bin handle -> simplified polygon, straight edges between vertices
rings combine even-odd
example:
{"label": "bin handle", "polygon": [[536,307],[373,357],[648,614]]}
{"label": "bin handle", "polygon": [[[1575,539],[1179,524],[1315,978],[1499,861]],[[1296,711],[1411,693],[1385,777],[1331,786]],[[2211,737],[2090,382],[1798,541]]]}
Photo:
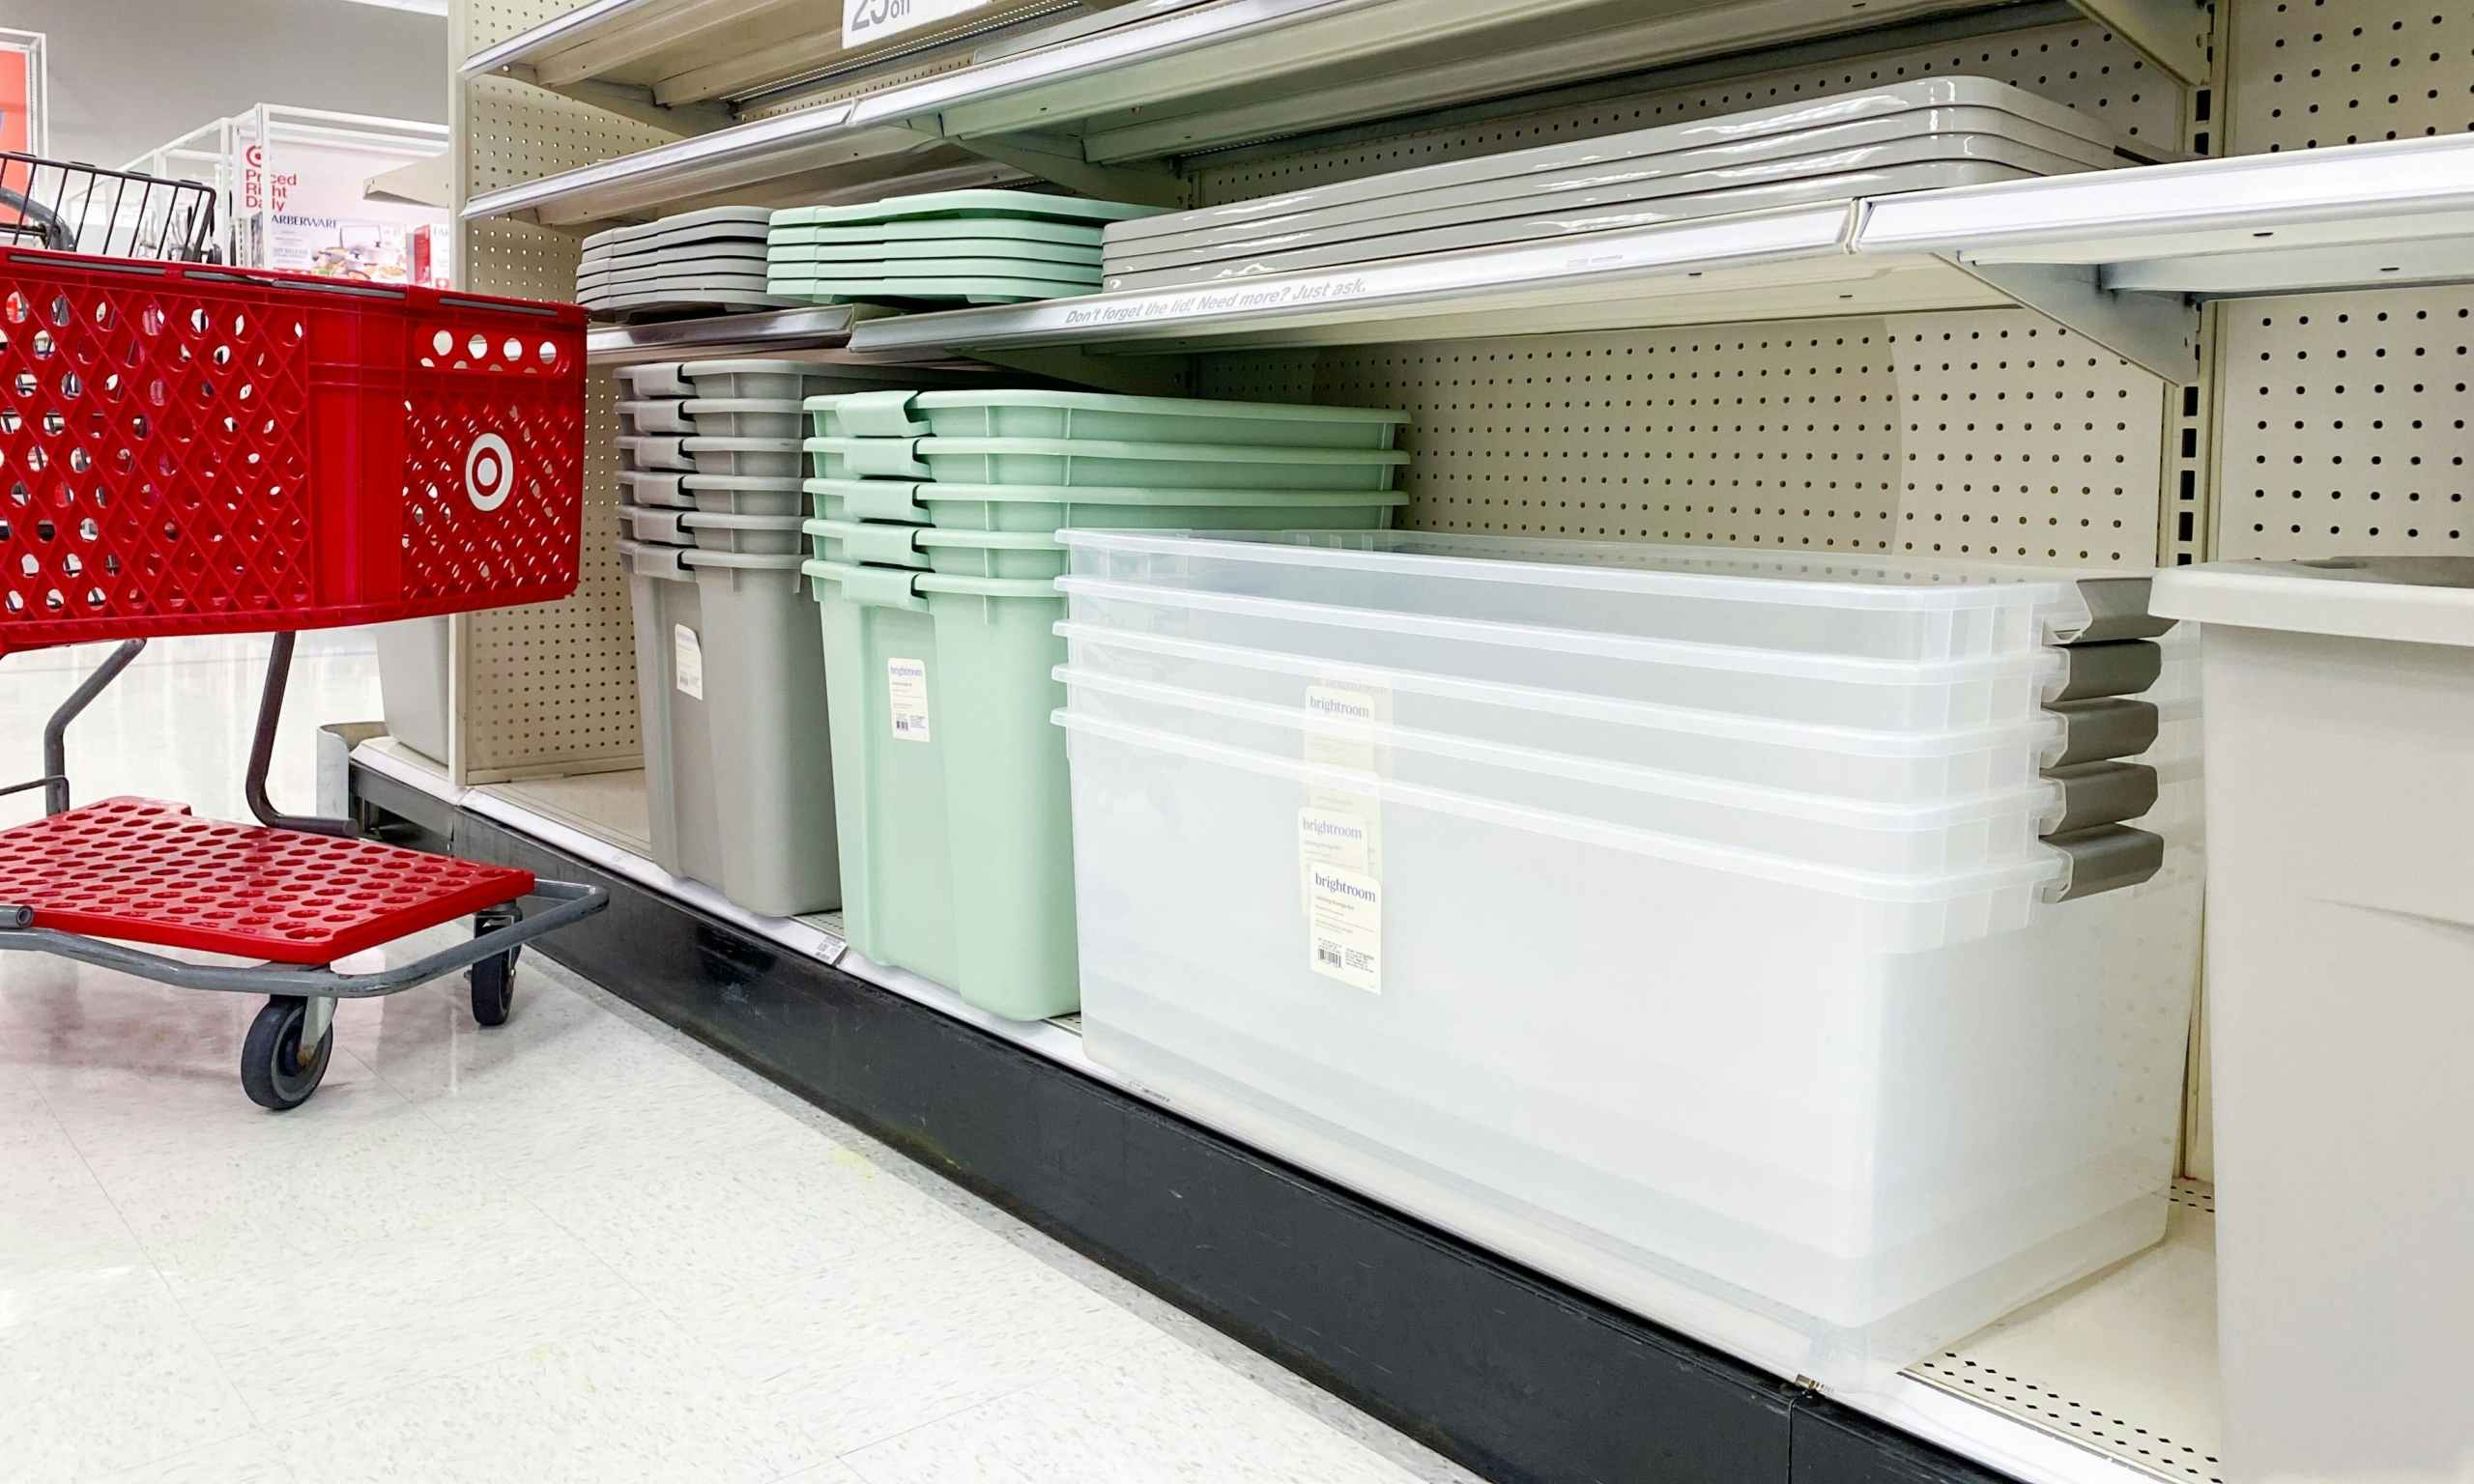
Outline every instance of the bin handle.
{"label": "bin handle", "polygon": [[930,468],[917,457],[916,439],[859,439],[852,443],[846,455],[851,471],[864,476],[925,478],[931,475]]}
{"label": "bin handle", "polygon": [[862,606],[891,608],[914,612],[928,612],[927,600],[916,592],[914,584],[918,574],[908,569],[867,566],[847,566],[839,574],[845,598]]}
{"label": "bin handle", "polygon": [[692,575],[684,570],[680,557],[688,549],[643,542],[621,537],[616,544],[617,550],[629,559],[632,575],[671,581],[689,581]]}
{"label": "bin handle", "polygon": [[930,435],[932,426],[913,417],[910,404],[917,393],[907,390],[886,390],[847,394],[834,404],[833,412],[847,436],[906,438]]}
{"label": "bin handle", "polygon": [[930,514],[917,497],[922,485],[918,483],[885,480],[877,487],[849,493],[846,498],[849,513],[855,518],[868,521],[896,521],[924,525]]}

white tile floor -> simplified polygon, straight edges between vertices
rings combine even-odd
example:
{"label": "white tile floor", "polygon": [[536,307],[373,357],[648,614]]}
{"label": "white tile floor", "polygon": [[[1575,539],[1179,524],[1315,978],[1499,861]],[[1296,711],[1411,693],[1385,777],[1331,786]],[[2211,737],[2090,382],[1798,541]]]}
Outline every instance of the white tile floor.
{"label": "white tile floor", "polygon": [[[947,1484],[951,1481],[1464,1481],[1472,1476],[535,956],[527,956],[512,1022],[478,1031],[455,983],[341,1007],[335,1059],[317,1099],[290,1116],[261,1113],[238,1089],[237,1053],[254,1001],[172,991],[53,960],[0,956],[0,1481],[803,1481],[807,1484]],[[82,799],[138,790],[235,817],[259,646],[194,641],[158,646],[72,736],[72,770]],[[276,785],[279,802],[308,808],[313,725],[377,715],[374,663],[359,635],[305,638]],[[0,659],[0,782],[33,775],[39,721],[75,677],[64,654]],[[18,796],[0,823],[38,812]]]}

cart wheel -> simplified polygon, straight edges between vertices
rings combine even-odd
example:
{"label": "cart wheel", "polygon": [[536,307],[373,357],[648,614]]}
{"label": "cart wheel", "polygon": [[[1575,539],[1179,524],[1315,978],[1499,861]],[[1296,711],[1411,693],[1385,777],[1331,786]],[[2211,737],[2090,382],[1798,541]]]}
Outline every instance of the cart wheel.
{"label": "cart wheel", "polygon": [[[484,1028],[503,1025],[511,1013],[515,968],[523,948],[519,945],[501,954],[475,962],[469,971],[472,1009],[475,1021]],[[475,928],[476,935],[503,927],[522,918],[520,905],[476,913]]]}
{"label": "cart wheel", "polygon": [[272,996],[254,1019],[245,1041],[242,1061],[242,1081],[250,1100],[273,1111],[287,1111],[307,1100],[318,1088],[328,1068],[332,1048],[331,1024],[305,1060],[302,1055],[300,1042],[306,1016],[306,1000],[296,996]]}

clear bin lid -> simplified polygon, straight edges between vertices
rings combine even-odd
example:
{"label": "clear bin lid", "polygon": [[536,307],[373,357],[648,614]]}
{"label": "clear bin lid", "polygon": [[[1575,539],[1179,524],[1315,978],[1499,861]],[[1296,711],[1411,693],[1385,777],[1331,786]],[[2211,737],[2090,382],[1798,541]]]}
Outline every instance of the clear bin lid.
{"label": "clear bin lid", "polygon": [[1514,537],[1420,531],[1136,531],[1067,529],[1059,535],[1070,549],[1386,571],[1458,579],[1753,603],[1889,611],[2031,607],[2053,642],[2151,638],[2171,625],[2148,615],[2149,574],[2051,568],[1887,555],[1784,553],[1726,547]]}

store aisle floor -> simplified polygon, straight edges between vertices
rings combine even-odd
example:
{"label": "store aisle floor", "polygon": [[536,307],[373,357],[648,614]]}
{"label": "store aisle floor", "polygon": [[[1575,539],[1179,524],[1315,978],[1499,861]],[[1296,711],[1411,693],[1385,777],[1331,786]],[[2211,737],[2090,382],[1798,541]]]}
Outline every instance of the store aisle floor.
{"label": "store aisle floor", "polygon": [[[818,1484],[1467,1480],[1472,1476],[554,965],[529,954],[509,1025],[477,1030],[456,981],[340,1008],[332,1070],[311,1104],[278,1117],[246,1102],[235,1068],[253,1000],[171,990],[52,959],[0,957],[0,1479],[328,1484],[331,1481],[814,1481]],[[150,657],[74,737],[81,798],[135,788],[230,811],[256,681],[251,650],[212,645]],[[306,808],[311,726],[375,714],[372,662],[344,636],[303,658],[277,784]],[[18,765],[57,677],[0,661],[0,764]]]}

